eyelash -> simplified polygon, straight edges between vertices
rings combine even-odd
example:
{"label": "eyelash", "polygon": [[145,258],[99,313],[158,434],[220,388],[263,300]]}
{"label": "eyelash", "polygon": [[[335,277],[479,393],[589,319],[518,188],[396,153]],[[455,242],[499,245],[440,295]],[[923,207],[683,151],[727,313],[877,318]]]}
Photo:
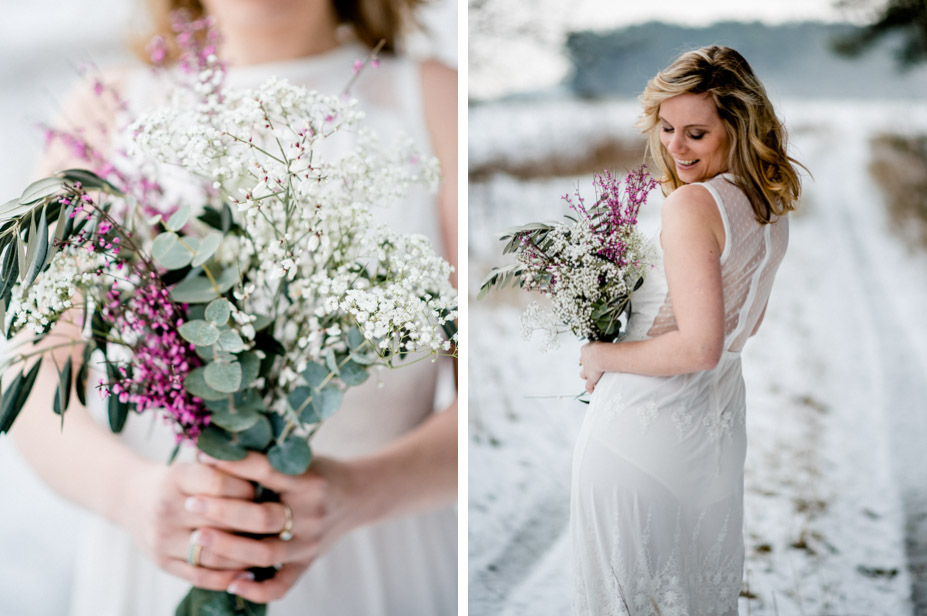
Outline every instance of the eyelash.
{"label": "eyelash", "polygon": [[[694,140],[699,140],[704,137],[705,133],[700,133],[698,134],[690,134],[689,137]],[[663,127],[662,129],[664,133],[672,133],[674,129],[666,127]]]}

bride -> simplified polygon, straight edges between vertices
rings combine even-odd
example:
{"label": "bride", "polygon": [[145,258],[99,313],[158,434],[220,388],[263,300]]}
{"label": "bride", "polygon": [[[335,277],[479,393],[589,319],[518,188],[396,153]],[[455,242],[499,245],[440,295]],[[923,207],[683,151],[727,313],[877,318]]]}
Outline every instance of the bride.
{"label": "bride", "polygon": [[662,175],[665,198],[655,263],[635,297],[626,337],[618,344],[591,342],[580,350],[581,377],[592,397],[574,452],[570,526],[574,551],[575,615],[736,616],[744,556],[742,521],[745,448],[745,394],[740,351],[762,322],[775,275],[788,244],[788,213],[794,209],[801,189],[795,162],[786,152],[786,136],[763,87],[744,58],[733,49],[715,46],[685,53],[649,82],[640,99],[644,108],[639,127],[648,134],[651,154]]}
{"label": "bride", "polygon": [[[385,374],[349,391],[339,412],[321,428],[312,444],[317,456],[309,471],[298,478],[279,474],[258,453],[236,463],[188,460],[167,466],[173,431],[148,417],[130,417],[124,433],[114,437],[94,413],[73,399],[63,432],[50,407],[58,378],[51,362],[45,361],[32,397],[11,432],[22,454],[44,480],[65,497],[96,514],[81,535],[70,616],[162,616],[172,613],[191,584],[214,590],[228,590],[256,602],[271,602],[272,615],[362,614],[366,616],[447,615],[457,611],[457,516],[452,506],[457,494],[457,402],[454,396],[445,412],[434,413],[438,366],[426,361]],[[181,7],[215,16],[222,39],[220,53],[229,63],[228,86],[255,87],[272,75],[330,94],[339,94],[352,77],[352,66],[383,38],[392,49],[418,0],[272,0],[154,0],[152,20],[172,46],[167,11]],[[437,155],[445,174],[438,200],[421,192],[374,215],[397,231],[424,233],[457,265],[456,160],[457,149],[456,72],[434,61],[419,63],[390,52],[353,82],[351,92],[384,144],[400,133],[410,136],[422,150]],[[145,70],[118,75],[129,102],[138,111],[164,97],[162,84]],[[68,108],[69,116],[88,114],[77,125],[113,119],[92,94]],[[252,503],[253,480],[281,493],[281,503]],[[249,578],[248,567],[279,565],[277,576],[263,582]],[[268,535],[260,540],[243,537],[243,532]]]}

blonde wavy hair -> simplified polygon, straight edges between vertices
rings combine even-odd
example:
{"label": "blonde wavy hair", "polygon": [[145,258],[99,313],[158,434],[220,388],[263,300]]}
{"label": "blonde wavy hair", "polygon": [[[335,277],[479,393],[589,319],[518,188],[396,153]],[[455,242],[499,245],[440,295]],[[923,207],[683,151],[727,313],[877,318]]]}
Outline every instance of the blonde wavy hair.
{"label": "blonde wavy hair", "polygon": [[[394,52],[403,35],[412,27],[420,26],[415,16],[416,9],[428,0],[331,0],[339,24],[347,24],[361,43],[373,49],[381,40],[386,42],[381,49],[386,52]],[[179,52],[170,20],[171,13],[178,10],[187,10],[195,20],[205,15],[204,8],[200,0],[146,0],[145,3],[151,18],[152,29],[132,41],[133,50],[145,61],[150,61],[146,47],[153,37],[162,36],[167,45],[167,61],[178,58]]]}
{"label": "blonde wavy hair", "polygon": [[767,224],[795,209],[801,190],[801,181],[795,166],[806,167],[787,154],[787,136],[784,126],[778,119],[764,88],[743,56],[733,49],[720,46],[711,46],[681,54],[673,63],[650,80],[639,99],[644,109],[637,125],[648,137],[649,154],[664,176],[660,178],[666,196],[683,184],[676,172],[673,160],[660,141],[661,122],[659,118],[660,105],[665,100],[683,94],[708,94],[713,101],[727,133],[730,145],[727,169],[734,175],[736,184],[749,198],[759,223]]}

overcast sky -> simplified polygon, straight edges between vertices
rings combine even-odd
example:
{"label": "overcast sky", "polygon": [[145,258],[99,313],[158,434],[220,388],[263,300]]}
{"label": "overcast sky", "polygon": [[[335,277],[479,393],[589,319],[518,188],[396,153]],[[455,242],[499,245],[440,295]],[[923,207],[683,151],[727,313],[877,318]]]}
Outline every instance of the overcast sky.
{"label": "overcast sky", "polygon": [[806,20],[845,21],[849,13],[834,8],[835,0],[668,0],[634,1],[572,0],[570,12],[573,18],[574,29],[601,29],[651,21],[663,21],[695,25],[705,25],[722,20],[750,21],[759,20],[771,23]]}
{"label": "overcast sky", "polygon": [[491,98],[516,92],[540,89],[560,82],[571,68],[562,50],[568,32],[583,30],[610,30],[650,21],[662,21],[701,27],[719,21],[762,21],[772,24],[794,21],[862,21],[867,15],[862,12],[835,8],[836,0],[633,0],[469,0],[469,76],[468,93],[473,98]]}

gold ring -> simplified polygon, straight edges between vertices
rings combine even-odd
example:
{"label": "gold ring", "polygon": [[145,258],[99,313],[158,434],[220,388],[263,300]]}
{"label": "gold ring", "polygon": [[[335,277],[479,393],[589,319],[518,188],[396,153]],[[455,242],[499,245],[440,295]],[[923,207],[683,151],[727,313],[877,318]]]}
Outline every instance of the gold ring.
{"label": "gold ring", "polygon": [[284,527],[278,535],[282,541],[290,541],[293,537],[293,517],[291,508],[286,504],[281,502],[284,512],[285,518]]}
{"label": "gold ring", "polygon": [[191,539],[188,552],[187,561],[189,564],[195,567],[199,567],[201,563],[201,555],[203,546],[195,541],[196,533],[191,534]]}

